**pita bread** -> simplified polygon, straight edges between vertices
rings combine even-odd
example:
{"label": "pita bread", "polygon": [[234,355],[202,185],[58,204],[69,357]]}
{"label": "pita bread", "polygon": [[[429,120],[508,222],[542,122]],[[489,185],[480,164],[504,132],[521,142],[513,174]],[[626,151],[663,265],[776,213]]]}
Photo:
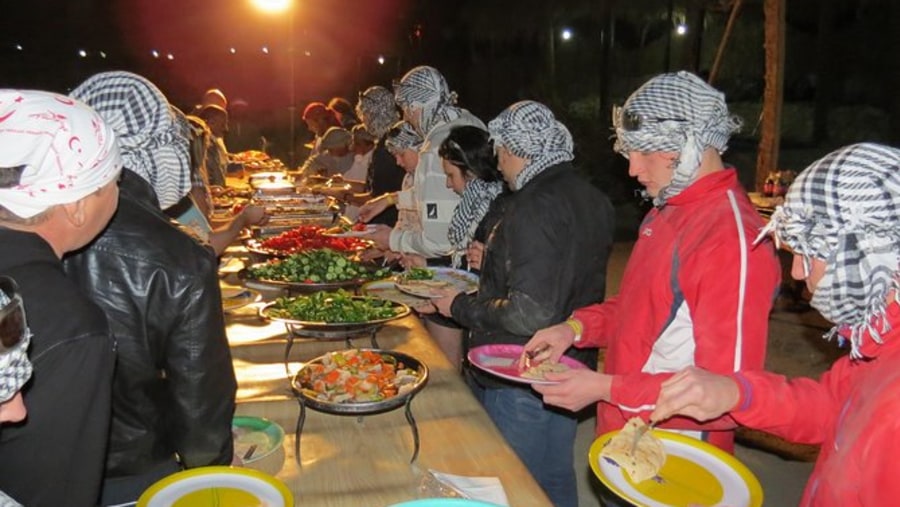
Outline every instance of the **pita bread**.
{"label": "pita bread", "polygon": [[602,450],[600,455],[616,462],[620,467],[624,469],[633,482],[638,483],[656,476],[666,460],[666,454],[662,442],[648,431],[642,435],[633,455],[631,451],[635,434],[641,428],[645,427],[646,423],[640,418],[636,417],[629,420],[621,431],[609,440]]}
{"label": "pita bread", "polygon": [[543,362],[527,369],[520,374],[521,377],[530,379],[545,380],[545,373],[561,373],[570,369],[567,365],[560,363],[555,363]]}

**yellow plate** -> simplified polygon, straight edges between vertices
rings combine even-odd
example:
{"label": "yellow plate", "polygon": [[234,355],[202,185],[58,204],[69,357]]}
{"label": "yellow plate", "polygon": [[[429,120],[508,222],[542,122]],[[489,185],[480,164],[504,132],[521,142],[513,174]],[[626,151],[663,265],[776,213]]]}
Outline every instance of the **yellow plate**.
{"label": "yellow plate", "polygon": [[256,507],[262,505],[270,507],[292,507],[294,503],[292,494],[284,484],[276,478],[256,470],[221,466],[211,466],[192,469],[173,474],[156,482],[141,495],[137,503],[137,507],[206,507],[214,505],[220,507]]}
{"label": "yellow plate", "polygon": [[606,433],[595,440],[589,450],[590,465],[598,479],[617,495],[639,507],[665,507],[695,504],[703,506],[760,507],[763,502],[763,492],[759,481],[749,469],[733,456],[708,443],[686,436],[663,430],[654,430],[652,434],[661,440],[667,454],[666,461],[656,478],[635,484],[614,461],[600,456],[601,450],[618,431]]}

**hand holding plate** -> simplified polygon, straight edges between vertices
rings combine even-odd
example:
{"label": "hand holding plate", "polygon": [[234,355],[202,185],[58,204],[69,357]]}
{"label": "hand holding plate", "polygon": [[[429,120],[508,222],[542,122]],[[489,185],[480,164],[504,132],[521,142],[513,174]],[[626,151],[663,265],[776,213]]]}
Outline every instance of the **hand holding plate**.
{"label": "hand holding plate", "polygon": [[608,400],[611,387],[612,376],[587,369],[574,369],[558,373],[546,373],[546,380],[556,382],[555,384],[536,384],[532,387],[543,395],[543,401],[547,404],[567,409],[574,412],[600,400]]}
{"label": "hand holding plate", "polygon": [[460,292],[457,288],[447,288],[445,289],[436,289],[435,292],[440,294],[440,297],[432,298],[431,301],[435,308],[443,315],[447,317],[452,317],[451,308],[453,301]]}
{"label": "hand holding plate", "polygon": [[558,362],[567,349],[570,347],[573,341],[573,332],[570,326],[565,323],[561,323],[547,328],[541,329],[525,344],[523,352],[519,359],[518,364],[520,371],[527,369],[530,362],[541,362],[548,361],[554,363]]}

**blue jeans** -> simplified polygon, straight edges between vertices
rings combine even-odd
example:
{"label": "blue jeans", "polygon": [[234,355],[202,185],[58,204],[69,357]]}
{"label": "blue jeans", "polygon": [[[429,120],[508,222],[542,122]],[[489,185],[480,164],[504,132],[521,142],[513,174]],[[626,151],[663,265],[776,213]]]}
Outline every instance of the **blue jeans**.
{"label": "blue jeans", "polygon": [[486,388],[469,378],[470,387],[502,434],[556,507],[578,507],[577,483],[574,468],[574,444],[577,422],[573,414],[545,406],[540,396],[532,390],[512,387],[508,388]]}

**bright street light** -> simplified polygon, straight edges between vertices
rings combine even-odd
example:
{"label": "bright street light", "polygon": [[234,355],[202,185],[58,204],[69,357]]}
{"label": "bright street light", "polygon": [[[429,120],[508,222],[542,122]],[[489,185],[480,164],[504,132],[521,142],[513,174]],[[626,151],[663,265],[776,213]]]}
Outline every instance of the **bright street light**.
{"label": "bright street light", "polygon": [[568,28],[564,28],[561,32],[561,36],[562,40],[567,41],[571,39],[573,35],[572,31]]}
{"label": "bright street light", "polygon": [[291,0],[251,0],[254,6],[263,11],[270,13],[279,13],[287,11],[291,5]]}
{"label": "bright street light", "polygon": [[679,35],[685,35],[687,32],[687,25],[683,23],[681,23],[677,25],[676,29],[676,33]]}

